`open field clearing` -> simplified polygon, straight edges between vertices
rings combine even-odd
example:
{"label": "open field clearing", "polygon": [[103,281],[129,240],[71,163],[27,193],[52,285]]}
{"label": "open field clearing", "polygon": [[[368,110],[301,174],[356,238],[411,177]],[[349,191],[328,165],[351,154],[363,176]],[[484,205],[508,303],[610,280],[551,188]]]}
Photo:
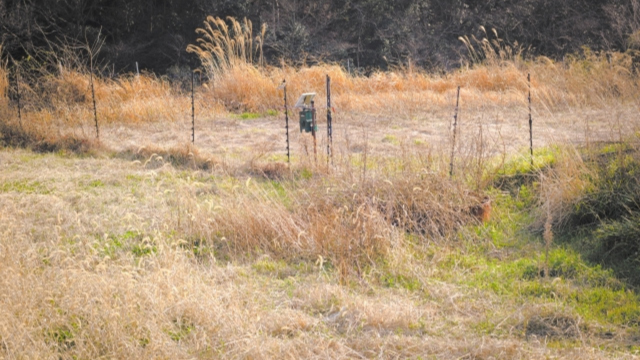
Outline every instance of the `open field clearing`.
{"label": "open field clearing", "polygon": [[[404,235],[382,224],[377,225],[388,243],[381,259],[358,259],[358,248],[345,255],[327,241],[325,250],[305,248],[303,234],[299,243],[287,244],[283,210],[296,217],[301,188],[315,191],[325,180],[276,183],[258,179],[251,181],[203,172],[177,170],[168,165],[152,170],[126,160],[35,154],[29,151],[8,149],[0,152],[1,289],[0,341],[3,358],[100,358],[232,358],[407,358],[633,358],[639,334],[634,325],[640,312],[636,295],[626,292],[608,272],[584,264],[577,254],[562,248],[553,251],[552,259],[566,274],[548,280],[530,274],[541,263],[541,243],[518,229],[518,223],[496,214],[494,222],[462,231],[460,240],[440,240]],[[497,211],[514,211],[508,203],[508,195],[496,195]],[[312,201],[339,196],[319,189]],[[355,229],[363,241],[368,236]]]}
{"label": "open field clearing", "polygon": [[[640,145],[636,70],[629,54],[588,54],[557,63],[545,58],[527,61],[509,54],[444,75],[424,73],[410,67],[368,76],[354,75],[334,65],[268,68],[233,55],[222,69],[201,61],[212,81],[200,80],[195,90],[195,142],[191,145],[191,79],[171,80],[148,75],[96,78],[62,64],[45,76],[26,72],[21,83],[4,62],[0,71],[0,359],[152,358],[157,359],[261,358],[608,359],[638,359],[640,348],[640,244]],[[297,112],[290,111],[291,164],[287,164],[281,79],[286,79],[290,106],[302,92],[315,91],[319,123],[317,159],[310,134],[299,133]],[[333,118],[333,159],[326,158],[326,75],[332,77]],[[529,154],[529,73],[532,77],[533,156]],[[454,146],[452,124],[457,86],[462,86]]]}
{"label": "open field clearing", "polygon": [[[305,92],[316,92],[319,130],[318,140],[319,148],[326,146],[326,75],[331,77],[335,153],[342,156],[362,153],[365,147],[371,154],[396,156],[397,152],[448,153],[451,146],[453,117],[456,100],[456,87],[461,87],[458,127],[457,131],[459,152],[466,155],[493,156],[521,150],[529,146],[528,95],[530,90],[533,122],[533,143],[535,148],[555,143],[582,145],[595,141],[618,141],[638,128],[637,82],[632,57],[627,54],[586,54],[584,58],[572,57],[560,64],[544,58],[526,62],[502,48],[500,57],[487,55],[486,63],[445,75],[424,73],[411,67],[385,73],[374,73],[367,77],[350,74],[338,66],[322,65],[305,68],[264,68],[254,66],[238,55],[229,55],[226,67],[209,69],[211,81],[198,74],[195,89],[195,144],[202,153],[243,161],[277,157],[286,153],[283,107],[282,79],[286,80],[289,99],[292,154],[302,161],[311,150],[310,136],[299,136],[297,110],[290,109],[298,96]],[[116,151],[136,150],[143,146],[170,148],[190,143],[192,122],[190,79],[175,81],[144,74],[111,79],[101,78],[95,80],[96,115],[103,144]],[[68,136],[91,139],[96,133],[90,80],[83,72],[62,66],[57,74],[44,77],[23,79],[19,86],[24,115],[24,128],[49,137]],[[17,88],[6,78],[2,92],[17,98]],[[13,107],[5,107],[3,117],[14,122],[18,116]],[[528,73],[532,78],[529,90]]]}
{"label": "open field clearing", "polygon": [[[451,142],[451,125],[455,100],[453,94],[451,107],[435,109],[429,113],[417,113],[410,116],[374,115],[333,112],[333,138],[334,154],[342,157],[363,153],[365,146],[371,154],[381,156],[398,156],[401,152],[424,153],[450,152]],[[199,150],[209,154],[236,159],[248,160],[247,156],[282,160],[286,152],[284,115],[261,115],[255,118],[244,119],[239,115],[224,114],[209,116],[205,113],[197,117],[195,143]],[[640,128],[637,106],[622,105],[600,109],[571,109],[565,112],[553,113],[534,113],[534,148],[561,143],[578,146],[597,141],[616,141]],[[458,135],[460,149],[463,153],[476,152],[482,146],[483,156],[493,156],[517,152],[529,146],[528,116],[525,108],[507,108],[495,106],[480,109],[462,110],[459,115]],[[106,125],[103,129],[102,142],[110,148],[119,151],[147,146],[181,147],[191,141],[191,123],[185,115],[185,120],[168,123],[154,123],[132,126],[121,124]],[[299,159],[308,157],[312,150],[312,137],[298,132],[297,113],[292,118],[290,133],[292,154]],[[326,152],[326,116],[319,115],[318,148],[323,157]],[[90,126],[75,130],[79,134],[92,135]]]}

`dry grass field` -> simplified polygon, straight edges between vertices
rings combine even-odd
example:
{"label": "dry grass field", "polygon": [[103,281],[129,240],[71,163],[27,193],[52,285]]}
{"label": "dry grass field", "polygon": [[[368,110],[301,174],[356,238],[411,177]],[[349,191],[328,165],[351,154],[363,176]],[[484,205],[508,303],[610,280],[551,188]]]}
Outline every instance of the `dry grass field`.
{"label": "dry grass field", "polygon": [[[146,74],[94,80],[101,139],[96,140],[89,78],[83,70],[61,65],[57,71],[20,83],[23,110],[18,123],[12,69],[4,62],[0,68],[0,265],[0,359],[208,358],[575,359],[636,359],[640,350],[640,302],[633,283],[591,260],[569,242],[573,210],[596,186],[598,177],[584,156],[608,147],[638,159],[638,79],[629,55],[588,54],[559,63],[543,58],[525,61],[507,48],[503,52],[450,74],[431,74],[409,67],[367,76],[352,74],[335,65],[265,67],[235,52],[227,66],[206,69],[213,80],[199,82],[195,96],[195,144],[191,144],[191,97],[184,84]],[[302,92],[317,91],[317,104],[325,104],[325,75],[331,76],[334,105],[334,158],[326,159],[326,106],[319,105],[318,157],[314,158],[310,136],[298,132],[296,112],[291,114],[291,165],[287,166],[281,83],[286,78],[291,105]],[[462,86],[453,177],[448,177],[456,87]],[[528,164],[528,73],[532,76],[535,165]],[[491,201],[491,219],[481,222],[478,207],[487,196]],[[632,150],[616,150],[622,141]]]}

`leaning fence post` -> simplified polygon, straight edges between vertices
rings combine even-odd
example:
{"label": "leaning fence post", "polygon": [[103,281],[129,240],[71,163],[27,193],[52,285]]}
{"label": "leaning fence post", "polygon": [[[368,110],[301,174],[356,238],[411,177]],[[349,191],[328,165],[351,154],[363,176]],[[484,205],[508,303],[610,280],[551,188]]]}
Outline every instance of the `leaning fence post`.
{"label": "leaning fence post", "polygon": [[528,104],[529,114],[530,146],[530,151],[531,163],[532,169],[534,164],[533,157],[533,147],[532,126],[532,117],[531,96],[531,80],[530,73],[528,73],[528,78],[527,76],[528,82]]}
{"label": "leaning fence post", "polygon": [[454,156],[456,141],[456,133],[458,114],[459,105],[460,91],[460,86],[458,86],[457,90],[457,94],[456,105],[454,114],[453,133],[453,137],[451,153],[450,168],[450,177],[453,177]]}

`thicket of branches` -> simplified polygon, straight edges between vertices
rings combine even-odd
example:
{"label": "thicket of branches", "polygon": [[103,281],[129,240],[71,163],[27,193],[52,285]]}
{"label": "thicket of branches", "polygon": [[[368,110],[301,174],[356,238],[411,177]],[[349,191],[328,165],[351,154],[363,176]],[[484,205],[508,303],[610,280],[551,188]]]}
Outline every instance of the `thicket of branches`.
{"label": "thicket of branches", "polygon": [[349,0],[317,0],[313,1],[285,0],[195,0],[190,2],[170,0],[0,0],[0,41],[13,57],[20,58],[34,52],[48,50],[47,39],[70,38],[93,43],[100,32],[106,40],[102,55],[116,71],[133,70],[137,60],[143,68],[161,72],[175,66],[196,65],[196,59],[185,51],[188,44],[195,42],[195,29],[201,26],[207,16],[249,18],[257,29],[267,23],[264,45],[266,60],[274,64],[284,59],[291,62],[348,61],[360,68],[381,68],[411,62],[425,67],[447,69],[455,68],[465,48],[458,38],[464,35],[479,35],[479,27],[495,28],[506,41],[531,47],[532,54],[559,58],[587,46],[594,50],[626,50],[637,46],[640,41],[640,0]]}

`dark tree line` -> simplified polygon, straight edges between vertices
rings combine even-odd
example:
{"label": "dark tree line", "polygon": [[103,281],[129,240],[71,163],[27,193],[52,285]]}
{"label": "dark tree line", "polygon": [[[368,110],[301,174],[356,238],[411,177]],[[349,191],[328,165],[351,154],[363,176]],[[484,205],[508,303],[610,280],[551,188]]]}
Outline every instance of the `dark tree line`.
{"label": "dark tree line", "polygon": [[639,42],[640,18],[640,0],[324,0],[195,0],[189,1],[167,0],[0,0],[0,40],[11,55],[17,58],[49,49],[48,42],[56,42],[63,38],[83,42],[93,42],[100,33],[105,41],[100,56],[118,71],[132,71],[137,60],[143,68],[164,73],[171,66],[197,66],[196,60],[184,50],[188,44],[196,41],[195,29],[201,26],[207,15],[245,17],[253,21],[256,30],[265,22],[269,26],[264,50],[269,61],[276,63],[282,59],[292,62],[343,61],[349,59],[356,66],[362,68],[393,66],[411,61],[425,67],[450,69],[456,67],[465,48],[458,38],[464,35],[484,36],[479,31],[480,26],[497,29],[501,38],[508,42],[530,47],[533,54],[558,58],[567,53],[579,52],[584,45],[596,50],[626,50]]}

